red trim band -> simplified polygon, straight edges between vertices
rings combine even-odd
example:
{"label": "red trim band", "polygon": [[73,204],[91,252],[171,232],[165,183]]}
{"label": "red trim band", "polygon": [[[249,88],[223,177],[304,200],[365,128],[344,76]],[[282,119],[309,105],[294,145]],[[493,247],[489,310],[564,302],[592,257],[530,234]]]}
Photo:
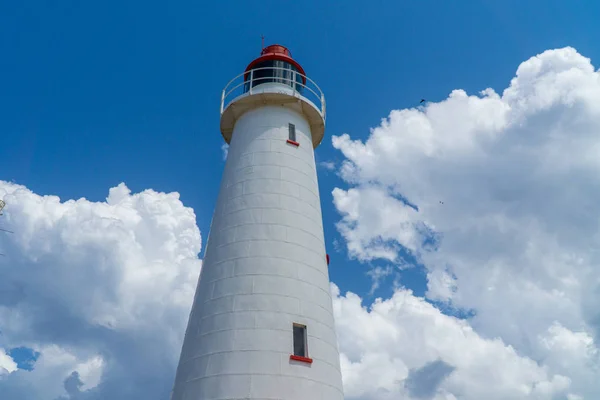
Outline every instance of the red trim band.
{"label": "red trim band", "polygon": [[295,141],[293,141],[289,139],[288,138],[287,143],[288,143],[298,147],[299,145],[299,143]]}
{"label": "red trim band", "polygon": [[293,360],[303,362],[310,364],[312,364],[313,360],[311,358],[299,356],[294,355],[290,355],[290,360]]}

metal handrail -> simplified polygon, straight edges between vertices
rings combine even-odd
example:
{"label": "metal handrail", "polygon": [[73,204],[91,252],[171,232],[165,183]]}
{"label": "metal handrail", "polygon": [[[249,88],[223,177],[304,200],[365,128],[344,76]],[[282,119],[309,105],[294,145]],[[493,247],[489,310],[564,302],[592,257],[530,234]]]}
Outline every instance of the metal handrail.
{"label": "metal handrail", "polygon": [[[221,96],[221,115],[230,103],[242,95],[252,95],[255,83],[262,80],[274,80],[288,84],[293,91],[293,96],[301,96],[305,98],[315,105],[324,119],[326,115],[326,106],[324,94],[317,84],[307,76],[289,68],[277,67],[261,67],[246,71],[238,75],[229,81],[223,90]],[[291,72],[292,78],[281,76],[266,76],[255,78],[255,71],[261,70],[278,70]],[[296,81],[299,75],[306,83]],[[242,93],[238,93],[240,88],[242,88]],[[248,91],[243,90],[247,85]],[[249,79],[245,78],[249,75]],[[237,81],[241,78],[241,82]],[[299,91],[297,87],[301,88]]]}

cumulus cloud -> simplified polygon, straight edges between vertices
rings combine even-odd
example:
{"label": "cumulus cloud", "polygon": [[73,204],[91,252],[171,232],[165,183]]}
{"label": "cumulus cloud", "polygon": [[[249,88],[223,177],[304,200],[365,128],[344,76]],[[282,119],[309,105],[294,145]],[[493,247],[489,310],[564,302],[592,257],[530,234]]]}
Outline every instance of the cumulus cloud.
{"label": "cumulus cloud", "polygon": [[197,257],[202,242],[193,211],[183,206],[177,193],[160,193],[150,190],[134,194],[123,184],[111,188],[105,202],[92,202],[85,199],[61,201],[57,196],[39,196],[23,186],[0,181],[0,196],[7,204],[1,222],[15,234],[3,236],[0,246],[6,255],[0,261],[0,348],[28,347],[40,353],[33,370],[16,369],[14,364],[0,351],[0,366],[10,373],[0,377],[0,393],[10,398],[41,400],[84,398],[168,398],[201,263]]}
{"label": "cumulus cloud", "polygon": [[[158,193],[150,190],[134,194],[123,184],[111,189],[105,202],[91,202],[84,199],[62,202],[55,196],[39,196],[22,186],[1,182],[1,195],[10,205],[5,222],[16,234],[5,237],[2,243],[8,262],[2,262],[3,289],[0,295],[1,347],[27,346],[40,354],[32,370],[18,369],[15,362],[5,353],[0,353],[3,375],[0,379],[0,391],[11,398],[38,400],[111,399],[139,398],[160,399],[168,396],[201,263],[196,257],[201,243],[193,212],[182,205],[176,194]],[[398,290],[391,299],[379,300],[369,309],[362,306],[360,297],[351,293],[341,294],[334,284],[333,289],[335,314],[338,327],[347,399],[389,399],[402,392],[408,398],[443,398],[453,393],[471,393],[477,397],[496,384],[498,397],[535,390],[532,382],[561,391],[567,382],[563,376],[550,374],[500,341],[481,338],[466,322],[448,316],[407,290]],[[544,336],[545,346],[569,351],[590,347],[589,339],[556,326]],[[502,379],[492,379],[499,368],[509,370]],[[373,274],[375,280],[390,273],[390,267]]]}
{"label": "cumulus cloud", "polygon": [[17,370],[17,365],[16,363],[10,355],[8,355],[4,349],[0,348],[0,376],[6,374],[13,372]]}
{"label": "cumulus cloud", "polygon": [[410,370],[405,382],[405,387],[408,391],[411,397],[421,399],[426,399],[431,398],[436,395],[443,381],[452,373],[455,368],[452,366],[441,360],[437,360],[428,363],[420,368]]}
{"label": "cumulus cloud", "polygon": [[[451,309],[468,310],[474,314],[467,323],[482,338],[497,338],[515,354],[502,356],[503,361],[520,354],[523,374],[514,384],[535,389],[499,398],[551,398],[568,387],[570,398],[594,398],[600,391],[598,352],[600,281],[600,202],[600,76],[589,60],[570,47],[546,51],[521,63],[508,87],[500,94],[489,88],[474,96],[455,89],[446,100],[416,109],[393,110],[364,141],[352,139],[348,134],[333,137],[333,144],[346,158],[338,172],[350,187],[333,190],[334,204],[342,217],[337,226],[346,243],[350,255],[362,261],[403,262],[402,255],[408,253],[427,271],[428,299],[447,304]],[[480,369],[470,377],[472,388],[462,374],[468,375],[473,360],[466,344],[463,353],[469,361],[460,365],[446,354],[439,359],[455,369],[440,385],[450,395],[465,399],[490,398],[490,394],[478,390],[478,382],[487,382],[487,376],[507,373],[500,368],[493,370]],[[410,368],[420,368],[435,359],[429,358]],[[398,372],[407,375],[407,367],[396,366]],[[452,382],[463,381],[462,388]],[[508,379],[506,389],[513,387]]]}
{"label": "cumulus cloud", "polygon": [[[417,109],[392,111],[364,142],[343,134],[332,141],[346,158],[338,171],[349,186],[333,190],[335,205],[342,216],[337,226],[351,256],[375,266],[370,273],[375,288],[383,279],[414,260],[427,271],[427,298],[416,297],[408,288],[397,288],[392,297],[364,305],[360,296],[332,287],[346,398],[358,400],[557,399],[577,400],[595,398],[600,391],[598,352],[600,273],[597,267],[600,161],[600,80],[590,61],[570,48],[548,51],[522,63],[508,88],[501,95],[488,88],[475,97],[457,89],[446,100]],[[68,200],[33,193],[25,187],[0,180],[0,198],[7,202],[1,226],[16,233],[0,237],[0,302],[0,393],[5,397],[32,400],[168,399],[201,263],[197,257],[202,242],[193,211],[182,204],[177,194],[148,190],[134,194],[123,184],[110,189],[106,201]],[[8,350],[25,346],[39,354],[32,370],[20,369]],[[472,310],[473,318],[460,319],[441,310]]]}
{"label": "cumulus cloud", "polygon": [[360,297],[352,293],[341,295],[338,288],[333,285],[334,307],[340,347],[345,392],[348,398],[359,399],[449,399],[453,398],[470,399],[551,399],[558,394],[565,395],[571,381],[567,376],[551,373],[546,366],[541,366],[532,359],[521,355],[511,346],[505,343],[499,338],[485,338],[478,334],[468,322],[445,314],[424,299],[414,296],[410,290],[397,290],[392,298],[385,300],[379,299],[368,308],[362,305]]}
{"label": "cumulus cloud", "polygon": [[378,266],[373,267],[367,274],[372,279],[372,285],[368,295],[373,295],[375,291],[379,288],[383,280],[394,272],[394,268],[388,264],[386,267]]}

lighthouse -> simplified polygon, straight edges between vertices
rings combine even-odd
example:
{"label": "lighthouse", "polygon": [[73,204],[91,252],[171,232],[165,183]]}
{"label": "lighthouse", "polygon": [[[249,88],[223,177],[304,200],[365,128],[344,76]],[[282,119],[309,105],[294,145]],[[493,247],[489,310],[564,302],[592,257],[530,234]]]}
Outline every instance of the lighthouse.
{"label": "lighthouse", "polygon": [[187,327],[171,396],[171,400],[232,400],[236,399],[327,400],[344,399],[328,272],[329,258],[326,253],[314,150],[323,139],[326,113],[325,98],[319,87],[308,76],[286,47],[278,44],[263,48],[260,56],[251,62],[243,73],[231,80],[222,92],[220,130],[229,147],[216,207],[213,215],[200,276]]}

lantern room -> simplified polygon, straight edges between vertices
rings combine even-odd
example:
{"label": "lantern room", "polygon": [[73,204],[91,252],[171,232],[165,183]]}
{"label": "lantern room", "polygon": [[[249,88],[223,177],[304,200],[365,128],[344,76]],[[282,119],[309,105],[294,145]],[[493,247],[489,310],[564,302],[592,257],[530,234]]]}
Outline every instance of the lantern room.
{"label": "lantern room", "polygon": [[244,78],[245,83],[244,88],[244,92],[249,91],[251,87],[269,83],[283,84],[293,88],[300,93],[306,84],[306,77],[303,69],[298,62],[293,59],[289,50],[285,47],[281,45],[270,45],[263,49],[260,57],[252,61],[247,67],[245,71]]}

